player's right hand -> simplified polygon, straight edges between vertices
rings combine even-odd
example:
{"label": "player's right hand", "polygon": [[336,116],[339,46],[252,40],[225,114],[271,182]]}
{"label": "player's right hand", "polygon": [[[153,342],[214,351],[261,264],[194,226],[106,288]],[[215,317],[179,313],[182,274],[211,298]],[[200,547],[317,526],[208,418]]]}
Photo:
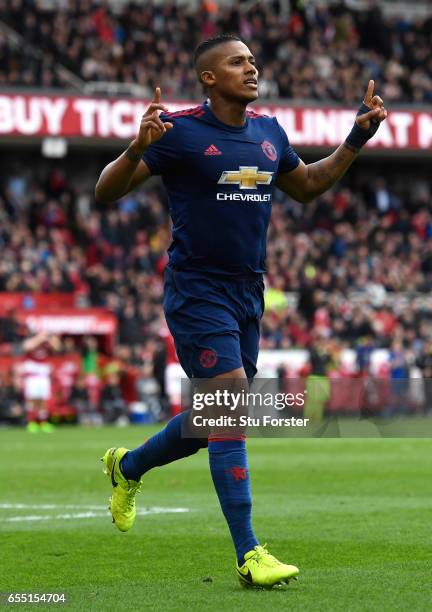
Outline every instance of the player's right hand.
{"label": "player's right hand", "polygon": [[167,130],[172,128],[173,124],[169,122],[164,122],[160,119],[159,115],[161,111],[168,111],[167,107],[160,103],[161,90],[156,86],[154,98],[141,120],[139,131],[134,143],[137,149],[143,152],[151,144],[157,141],[165,134]]}

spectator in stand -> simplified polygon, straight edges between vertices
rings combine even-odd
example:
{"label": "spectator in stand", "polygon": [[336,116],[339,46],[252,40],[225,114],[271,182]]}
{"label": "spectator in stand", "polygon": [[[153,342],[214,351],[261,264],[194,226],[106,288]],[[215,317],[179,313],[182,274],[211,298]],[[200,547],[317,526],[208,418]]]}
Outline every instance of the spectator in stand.
{"label": "spectator in stand", "polygon": [[146,361],[140,368],[136,383],[137,399],[141,410],[148,414],[147,422],[151,422],[160,420],[162,410],[161,401],[161,391],[158,382],[154,376],[154,370],[153,363]]}
{"label": "spectator in stand", "polygon": [[95,405],[91,401],[84,377],[83,376],[79,376],[72,387],[68,403],[76,412],[78,423],[85,426],[98,426],[102,424],[102,415],[97,410]]}
{"label": "spectator in stand", "polygon": [[0,423],[6,423],[12,425],[25,425],[26,421],[25,408],[25,402],[23,394],[21,390],[18,377],[12,372],[5,372],[0,380]]}
{"label": "spectator in stand", "polygon": [[16,313],[12,308],[6,312],[5,316],[0,318],[0,344],[9,344],[14,345],[21,342],[26,333],[25,325],[22,324],[18,321]]}
{"label": "spectator in stand", "polygon": [[135,345],[141,345],[144,339],[144,334],[143,323],[137,313],[134,301],[130,299],[127,303],[120,317],[119,326],[119,340],[120,344]]}
{"label": "spectator in stand", "polygon": [[120,426],[127,425],[129,421],[127,414],[127,406],[125,401],[123,398],[120,386],[120,378],[118,374],[114,373],[108,376],[102,391],[100,404],[104,422],[110,424],[115,424]]}
{"label": "spectator in stand", "polygon": [[417,360],[417,364],[421,371],[424,382],[425,404],[425,414],[432,415],[432,339],[429,338],[424,344]]}
{"label": "spectator in stand", "polygon": [[81,348],[82,366],[82,373],[92,406],[96,406],[99,404],[101,389],[101,370],[100,355],[96,338],[93,336],[86,336],[83,340]]}
{"label": "spectator in stand", "polygon": [[389,405],[385,413],[386,416],[401,415],[405,415],[409,413],[408,391],[409,389],[409,371],[405,353],[401,341],[395,340],[391,346],[389,367],[390,365],[390,390]]}
{"label": "spectator in stand", "polygon": [[26,405],[27,419],[27,428],[30,433],[36,433],[40,431],[51,433],[54,428],[49,419],[48,403],[52,396],[52,388],[53,376],[52,365],[49,360],[50,356],[61,350],[61,342],[59,336],[49,335],[43,331],[23,341],[22,351],[26,358],[16,368]]}

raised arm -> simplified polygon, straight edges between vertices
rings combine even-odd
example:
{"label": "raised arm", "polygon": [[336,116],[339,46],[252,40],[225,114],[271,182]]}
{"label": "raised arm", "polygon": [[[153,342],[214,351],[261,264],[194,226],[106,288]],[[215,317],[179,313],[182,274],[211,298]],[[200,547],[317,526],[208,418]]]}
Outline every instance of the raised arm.
{"label": "raised arm", "polygon": [[167,130],[173,127],[172,123],[162,121],[159,117],[159,112],[168,110],[160,101],[161,90],[157,86],[153,101],[142,118],[137,137],[131,143],[127,149],[116,159],[107,165],[102,171],[95,188],[95,197],[100,202],[111,202],[119,199],[150,177],[150,170],[141,158],[148,146],[163,137]]}
{"label": "raised arm", "polygon": [[376,132],[381,122],[388,116],[382,100],[378,95],[373,96],[374,81],[370,80],[368,86],[367,91],[362,105],[358,111],[354,127],[344,143],[339,146],[331,155],[316,162],[306,165],[302,160],[295,170],[278,176],[276,186],[289,195],[300,202],[305,203],[328,190],[343,176],[358,155],[361,148]]}

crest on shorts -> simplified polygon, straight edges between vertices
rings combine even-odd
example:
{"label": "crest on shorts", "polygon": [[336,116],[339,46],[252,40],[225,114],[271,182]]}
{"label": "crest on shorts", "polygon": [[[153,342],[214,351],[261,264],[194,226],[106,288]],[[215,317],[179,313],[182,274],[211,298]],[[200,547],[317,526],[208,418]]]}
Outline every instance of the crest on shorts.
{"label": "crest on shorts", "polygon": [[217,361],[217,357],[216,352],[212,349],[206,349],[202,350],[199,357],[199,361],[200,365],[204,368],[212,368],[216,365]]}
{"label": "crest on shorts", "polygon": [[273,144],[266,140],[262,142],[261,147],[266,157],[272,161],[275,161],[277,158],[277,152]]}

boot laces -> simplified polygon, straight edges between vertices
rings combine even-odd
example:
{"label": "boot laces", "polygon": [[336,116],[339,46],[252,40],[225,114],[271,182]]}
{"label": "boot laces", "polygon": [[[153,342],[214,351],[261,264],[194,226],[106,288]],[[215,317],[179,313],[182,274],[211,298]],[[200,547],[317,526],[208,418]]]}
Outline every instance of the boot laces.
{"label": "boot laces", "polygon": [[126,491],[126,503],[128,511],[132,510],[134,506],[135,502],[135,496],[141,489],[141,482],[136,485],[128,487],[130,488]]}
{"label": "boot laces", "polygon": [[261,545],[255,546],[255,554],[250,558],[257,563],[261,563],[263,562],[267,565],[281,564],[277,559],[268,552],[267,548],[267,544],[263,544],[265,545],[259,546]]}

